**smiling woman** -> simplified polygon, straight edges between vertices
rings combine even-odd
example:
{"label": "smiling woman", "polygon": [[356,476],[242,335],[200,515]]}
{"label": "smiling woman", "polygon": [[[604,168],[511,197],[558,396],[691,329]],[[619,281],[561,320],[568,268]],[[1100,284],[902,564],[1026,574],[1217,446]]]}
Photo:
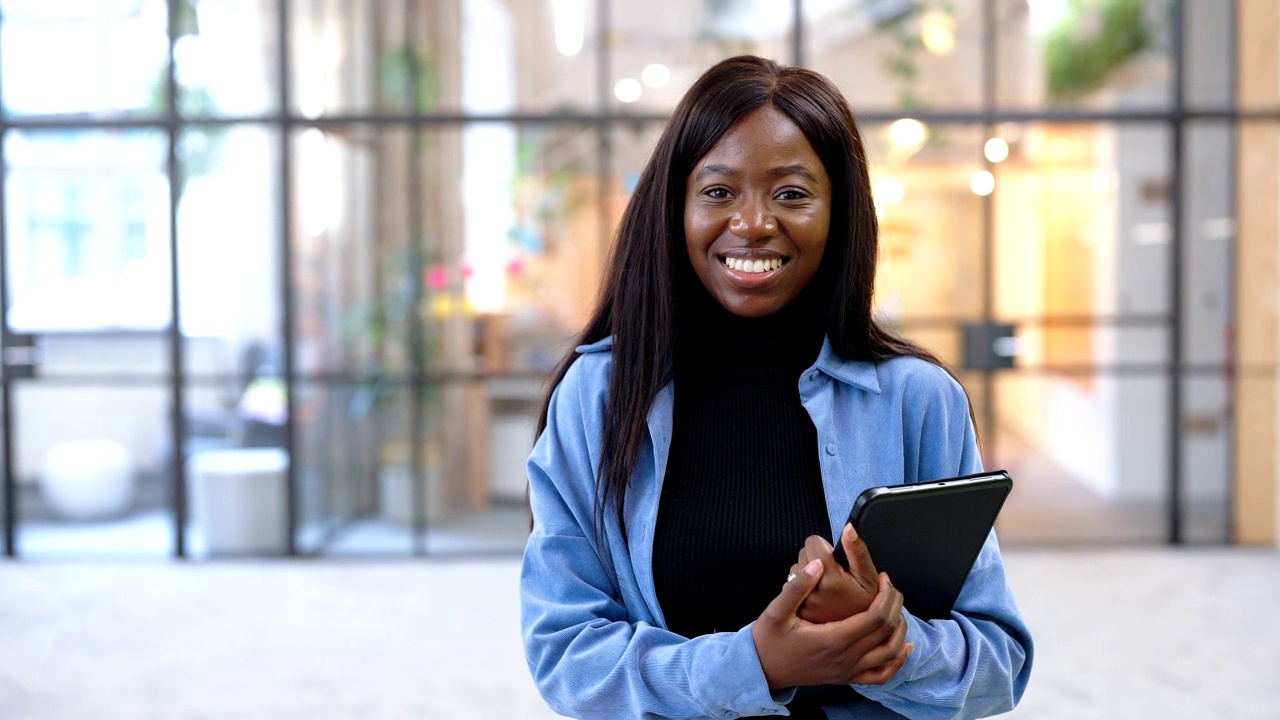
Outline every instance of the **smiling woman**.
{"label": "smiling woman", "polygon": [[[861,136],[842,95],[822,75],[752,56],[737,56],[707,69],[682,99],[641,175],[619,226],[600,303],[553,376],[528,468],[534,525],[524,555],[522,611],[526,654],[535,681],[554,711],[574,717],[727,717],[785,713],[798,718],[826,718],[825,708],[862,717],[997,714],[1015,706],[1027,685],[1032,643],[1007,584],[994,534],[990,535],[950,619],[926,623],[903,609],[903,598],[844,520],[855,497],[866,487],[977,473],[982,465],[965,392],[930,353],[882,329],[870,316],[879,233]],[[847,571],[832,556],[836,541],[852,560]]]}

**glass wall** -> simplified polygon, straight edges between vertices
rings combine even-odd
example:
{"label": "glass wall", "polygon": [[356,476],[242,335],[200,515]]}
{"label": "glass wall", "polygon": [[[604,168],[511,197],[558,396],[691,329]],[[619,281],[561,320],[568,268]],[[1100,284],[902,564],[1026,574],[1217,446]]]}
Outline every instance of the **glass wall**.
{"label": "glass wall", "polygon": [[[0,0],[0,243],[3,247],[4,550],[21,556],[172,555],[202,558],[289,553],[359,557],[519,552],[527,532],[524,466],[548,372],[569,347],[592,305],[615,225],[674,104],[704,68],[743,51],[811,67],[830,76],[848,96],[865,135],[882,234],[876,314],[947,361],[970,393],[988,466],[1008,468],[1017,484],[1000,522],[1005,543],[1226,543],[1232,538],[1235,191],[1234,5],[1200,0],[1060,2],[1009,0],[623,2],[604,0],[127,0],[54,3]],[[1253,124],[1280,121],[1280,107],[1252,104]]]}

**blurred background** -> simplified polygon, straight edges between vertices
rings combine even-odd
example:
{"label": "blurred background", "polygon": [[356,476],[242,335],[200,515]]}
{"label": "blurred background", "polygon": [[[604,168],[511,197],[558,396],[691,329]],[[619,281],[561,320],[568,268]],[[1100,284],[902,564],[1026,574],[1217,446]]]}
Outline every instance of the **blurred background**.
{"label": "blurred background", "polygon": [[865,134],[883,234],[876,306],[880,318],[951,362],[974,400],[987,466],[1007,468],[1018,483],[999,523],[1006,546],[1277,545],[1277,518],[1280,172],[1280,4],[1264,0],[149,0],[0,0],[0,316],[3,320],[1,532],[6,556],[48,559],[208,558],[247,555],[363,558],[518,556],[527,532],[523,471],[546,375],[586,318],[618,216],[675,102],[714,60],[746,51],[813,68],[835,80],[851,102]]}

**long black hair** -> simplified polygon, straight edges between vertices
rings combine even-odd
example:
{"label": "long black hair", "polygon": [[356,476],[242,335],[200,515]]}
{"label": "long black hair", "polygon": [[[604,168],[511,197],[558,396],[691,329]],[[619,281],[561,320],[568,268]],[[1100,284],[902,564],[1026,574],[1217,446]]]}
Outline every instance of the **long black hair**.
{"label": "long black hair", "polygon": [[[728,58],[707,69],[682,98],[641,174],[614,237],[606,275],[595,310],[576,342],[581,345],[613,336],[612,363],[596,492],[596,531],[603,540],[605,512],[613,509],[625,539],[624,501],[647,430],[647,416],[655,397],[672,373],[677,308],[684,283],[677,279],[692,273],[682,232],[686,179],[694,167],[735,123],[756,109],[771,106],[785,114],[800,128],[827,171],[833,190],[829,233],[821,266],[813,281],[827,302],[827,335],[835,352],[846,359],[876,361],[909,354],[942,365],[933,354],[879,326],[871,314],[877,260],[878,228],[863,142],[851,110],[837,88],[824,76],[803,68],[782,66],[768,59],[745,55]],[[546,428],[550,396],[578,355],[571,350],[555,369],[538,419],[538,434]]]}

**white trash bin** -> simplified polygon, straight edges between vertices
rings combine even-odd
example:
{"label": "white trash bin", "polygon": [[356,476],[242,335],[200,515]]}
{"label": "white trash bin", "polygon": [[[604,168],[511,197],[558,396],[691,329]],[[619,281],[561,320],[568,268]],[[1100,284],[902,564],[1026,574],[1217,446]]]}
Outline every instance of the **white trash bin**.
{"label": "white trash bin", "polygon": [[287,452],[278,448],[230,448],[195,452],[187,462],[193,522],[203,533],[206,551],[211,555],[267,554],[282,555],[287,552]]}

